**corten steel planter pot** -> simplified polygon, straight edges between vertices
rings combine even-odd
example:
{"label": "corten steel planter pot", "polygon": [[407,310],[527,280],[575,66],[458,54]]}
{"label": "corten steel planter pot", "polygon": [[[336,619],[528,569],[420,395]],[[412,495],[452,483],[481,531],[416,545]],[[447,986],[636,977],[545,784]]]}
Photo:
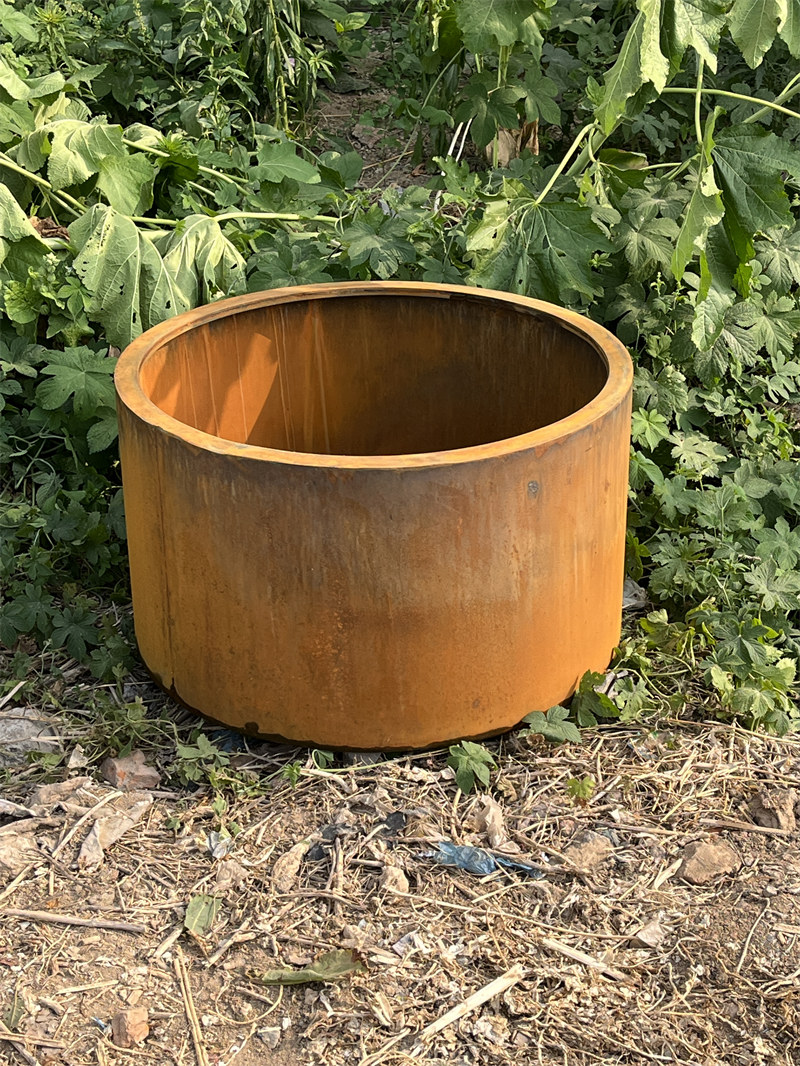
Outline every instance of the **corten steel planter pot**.
{"label": "corten steel planter pot", "polygon": [[325,746],[382,750],[425,747],[456,738],[494,734],[569,697],[584,671],[604,669],[620,634],[632,368],[626,349],[609,332],[576,314],[530,299],[472,288],[388,282],[334,284],[267,291],[222,301],[170,319],[134,341],[119,359],[117,374],[121,449],[136,631],[142,655],[156,680],[184,703],[213,719],[246,731]]}

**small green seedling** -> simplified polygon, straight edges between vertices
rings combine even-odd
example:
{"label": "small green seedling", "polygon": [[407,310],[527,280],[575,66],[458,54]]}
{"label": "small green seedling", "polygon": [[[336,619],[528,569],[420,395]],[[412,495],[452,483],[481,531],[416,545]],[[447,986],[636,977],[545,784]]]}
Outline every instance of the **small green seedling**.
{"label": "small green seedling", "polygon": [[592,797],[596,788],[596,782],[592,775],[587,775],[582,778],[570,778],[567,782],[567,790],[569,795],[576,804],[586,807]]}
{"label": "small green seedling", "polygon": [[581,743],[581,734],[579,728],[572,722],[568,720],[570,712],[559,704],[544,712],[535,711],[528,714],[523,720],[529,728],[521,735],[526,736],[533,734],[541,735],[547,740],[553,743],[573,742]]}
{"label": "small green seedling", "polygon": [[464,741],[449,748],[450,756],[446,762],[455,770],[456,783],[463,793],[468,793],[473,789],[476,780],[486,787],[489,783],[491,771],[496,768],[496,761],[489,751],[481,745],[470,741]]}

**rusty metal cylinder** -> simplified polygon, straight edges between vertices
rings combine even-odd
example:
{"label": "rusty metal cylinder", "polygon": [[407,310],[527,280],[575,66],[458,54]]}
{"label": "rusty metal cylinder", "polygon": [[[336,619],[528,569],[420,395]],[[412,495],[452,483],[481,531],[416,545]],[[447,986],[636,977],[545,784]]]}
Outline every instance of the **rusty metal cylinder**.
{"label": "rusty metal cylinder", "polygon": [[272,290],[221,301],[168,320],[135,340],[121,356],[116,373],[121,454],[136,634],[143,659],[158,683],[182,702],[215,720],[255,734],[332,747],[384,750],[428,747],[451,739],[492,735],[568,698],[585,670],[605,668],[620,634],[632,369],[627,351],[607,330],[576,314],[529,298],[463,287],[387,282],[331,284]]}

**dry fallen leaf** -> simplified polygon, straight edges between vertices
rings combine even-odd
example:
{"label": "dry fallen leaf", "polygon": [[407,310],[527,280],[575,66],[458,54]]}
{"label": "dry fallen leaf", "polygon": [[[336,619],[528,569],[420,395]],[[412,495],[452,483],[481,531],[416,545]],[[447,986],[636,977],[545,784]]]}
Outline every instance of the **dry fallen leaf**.
{"label": "dry fallen leaf", "polygon": [[153,803],[153,797],[148,793],[139,793],[131,792],[115,801],[110,812],[96,819],[81,848],[78,859],[79,866],[86,867],[98,866],[103,862],[104,851],[138,823]]}
{"label": "dry fallen leaf", "polygon": [[306,838],[292,847],[275,861],[272,871],[272,883],[277,892],[284,893],[291,892],[295,885],[302,860],[311,846],[317,839],[316,835]]}
{"label": "dry fallen leaf", "polygon": [[261,973],[251,970],[246,973],[251,980],[264,985],[290,985],[317,982],[331,982],[339,980],[351,973],[362,972],[365,968],[357,953],[351,949],[337,949],[325,953],[308,965],[299,970],[286,967],[265,971]]}

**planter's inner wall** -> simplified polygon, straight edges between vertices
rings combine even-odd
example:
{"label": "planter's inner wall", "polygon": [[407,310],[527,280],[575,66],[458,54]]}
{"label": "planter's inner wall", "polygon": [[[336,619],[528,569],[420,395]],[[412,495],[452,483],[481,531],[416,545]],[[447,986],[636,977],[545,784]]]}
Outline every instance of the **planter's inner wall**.
{"label": "planter's inner wall", "polygon": [[292,302],[223,317],[178,336],[147,357],[141,372],[141,383],[151,400],[165,413],[193,427],[226,440],[291,451],[347,455],[387,455],[452,450],[515,437],[557,421],[582,408],[602,390],[609,373],[603,355],[565,325],[538,312],[468,294],[451,295],[449,299],[374,295]]}

